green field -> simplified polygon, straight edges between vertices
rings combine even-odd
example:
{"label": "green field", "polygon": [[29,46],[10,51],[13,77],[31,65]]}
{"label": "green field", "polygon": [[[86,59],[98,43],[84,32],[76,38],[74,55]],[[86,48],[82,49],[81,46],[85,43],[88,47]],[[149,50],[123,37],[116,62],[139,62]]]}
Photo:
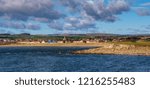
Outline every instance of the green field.
{"label": "green field", "polygon": [[150,41],[139,41],[135,42],[112,42],[115,44],[124,44],[129,45],[142,46],[150,46]]}
{"label": "green field", "polygon": [[[64,36],[55,36],[41,35],[0,35],[0,39],[9,39],[13,40],[18,39],[26,39],[39,40],[37,39],[46,40],[51,40],[49,39],[54,40],[63,40]],[[87,36],[66,36],[67,40],[77,40],[88,39],[91,37]]]}

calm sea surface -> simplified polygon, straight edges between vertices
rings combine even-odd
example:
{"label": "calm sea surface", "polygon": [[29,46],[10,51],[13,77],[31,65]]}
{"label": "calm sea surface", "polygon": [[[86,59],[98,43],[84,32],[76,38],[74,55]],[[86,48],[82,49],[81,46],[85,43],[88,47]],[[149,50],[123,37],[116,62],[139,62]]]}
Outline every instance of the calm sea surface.
{"label": "calm sea surface", "polygon": [[118,55],[107,55],[87,54],[73,54],[70,52],[77,50],[86,49],[89,47],[0,47],[0,71],[3,72],[142,72],[140,71],[149,72],[150,70],[150,56],[136,56]]}

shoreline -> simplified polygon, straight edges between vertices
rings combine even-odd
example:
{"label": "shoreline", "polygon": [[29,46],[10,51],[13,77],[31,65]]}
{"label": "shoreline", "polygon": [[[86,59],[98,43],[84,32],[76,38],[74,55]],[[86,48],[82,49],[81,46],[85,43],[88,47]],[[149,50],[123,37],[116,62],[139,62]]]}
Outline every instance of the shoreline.
{"label": "shoreline", "polygon": [[93,48],[86,50],[81,50],[73,52],[75,54],[94,54],[109,55],[129,55],[144,56],[150,56],[150,47],[147,46],[145,47],[140,46],[128,45],[117,44],[119,45],[112,44],[108,44],[110,45],[100,47],[98,48]]}
{"label": "shoreline", "polygon": [[0,47],[99,47],[104,43],[97,43],[99,44],[95,43],[55,43],[51,44],[43,43],[45,44],[40,43],[38,44],[12,44],[4,45],[0,45]]}
{"label": "shoreline", "polygon": [[41,44],[14,44],[4,45],[0,45],[0,47],[93,47],[85,50],[80,50],[72,52],[72,53],[77,54],[94,54],[109,55],[135,55],[146,56],[150,56],[150,46],[139,46],[131,45],[121,44],[105,43],[57,43],[49,44],[45,43],[43,44],[39,43]]}

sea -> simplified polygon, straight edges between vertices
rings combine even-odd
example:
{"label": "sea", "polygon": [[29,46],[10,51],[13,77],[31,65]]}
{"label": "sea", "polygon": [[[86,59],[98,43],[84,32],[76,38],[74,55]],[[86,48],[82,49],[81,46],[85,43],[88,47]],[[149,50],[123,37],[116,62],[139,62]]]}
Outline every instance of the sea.
{"label": "sea", "polygon": [[88,49],[92,47],[0,47],[0,72],[150,72],[150,56],[139,56],[119,55],[109,55],[91,54],[73,54],[72,52],[74,51]]}

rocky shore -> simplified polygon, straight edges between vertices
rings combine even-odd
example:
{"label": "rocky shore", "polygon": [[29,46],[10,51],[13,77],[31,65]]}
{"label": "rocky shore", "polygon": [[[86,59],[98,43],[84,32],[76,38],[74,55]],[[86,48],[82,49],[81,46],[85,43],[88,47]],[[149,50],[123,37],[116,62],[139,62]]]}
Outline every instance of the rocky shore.
{"label": "rocky shore", "polygon": [[128,45],[116,44],[118,45],[114,44],[106,44],[98,48],[95,48],[86,50],[82,50],[73,52],[73,53],[78,54],[112,54],[127,55],[139,55],[150,56],[150,47],[146,46],[148,47],[144,46],[146,47],[140,46]]}

